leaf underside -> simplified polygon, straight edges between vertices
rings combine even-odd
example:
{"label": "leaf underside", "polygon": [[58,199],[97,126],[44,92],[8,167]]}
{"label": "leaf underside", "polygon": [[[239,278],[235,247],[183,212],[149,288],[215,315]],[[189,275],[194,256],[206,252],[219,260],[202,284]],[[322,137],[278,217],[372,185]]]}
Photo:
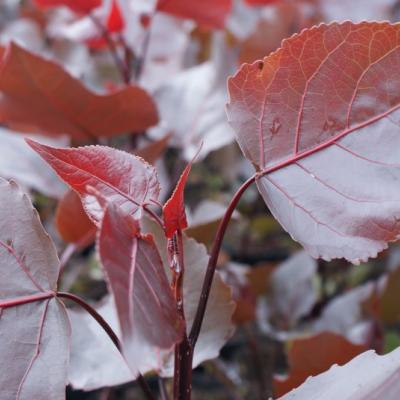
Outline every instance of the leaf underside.
{"label": "leaf underside", "polygon": [[243,153],[256,167],[259,172],[257,186],[270,210],[286,230],[315,257],[321,257],[327,260],[343,257],[355,263],[368,259],[387,247],[387,243],[397,239],[400,233],[400,112],[400,24],[364,22],[359,24],[346,23],[317,26],[283,41],[282,48],[261,61],[243,65],[237,74],[229,80],[230,102],[228,106],[228,115]]}

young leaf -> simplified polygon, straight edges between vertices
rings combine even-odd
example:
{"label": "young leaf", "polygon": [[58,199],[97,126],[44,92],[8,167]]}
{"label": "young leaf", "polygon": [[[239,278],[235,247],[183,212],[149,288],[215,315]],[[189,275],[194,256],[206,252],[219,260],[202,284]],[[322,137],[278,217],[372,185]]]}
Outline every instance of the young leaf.
{"label": "young leaf", "polygon": [[103,0],[34,0],[35,4],[40,7],[45,8],[60,6],[65,6],[78,13],[86,14],[90,12],[94,9],[100,6]]}
{"label": "young leaf", "polygon": [[59,262],[55,247],[43,228],[37,214],[27,196],[23,194],[15,183],[0,179],[0,352],[1,356],[0,383],[2,399],[65,399],[65,390],[69,353],[70,326],[64,306],[55,296],[56,286],[59,270]]}
{"label": "young leaf", "polygon": [[95,137],[110,137],[127,132],[136,132],[144,130],[158,122],[157,110],[150,96],[142,89],[136,86],[129,86],[119,91],[109,95],[100,95],[93,93],[87,89],[77,80],[68,74],[60,65],[31,53],[15,44],[10,44],[4,57],[0,77],[0,121],[18,129],[55,136],[65,133],[78,140],[83,140]]}
{"label": "young leaf", "polygon": [[112,2],[110,11],[107,20],[107,28],[109,32],[120,32],[123,30],[125,25],[124,20],[122,16],[120,8],[118,4],[117,0],[113,0]]}
{"label": "young leaf", "polygon": [[400,372],[400,349],[397,349],[392,352],[383,356],[379,356],[373,351],[368,351],[363,353],[341,367],[335,365],[325,372],[315,377],[310,378],[300,386],[279,399],[280,400],[304,399],[311,400],[359,400],[374,399],[397,400],[400,390],[400,382],[397,378]]}
{"label": "young leaf", "polygon": [[165,227],[165,233],[168,238],[172,238],[177,231],[186,229],[188,225],[186,216],[184,198],[184,191],[187,180],[191,170],[192,165],[194,161],[201,149],[200,148],[196,156],[187,165],[182,173],[172,194],[163,207],[163,212]]}
{"label": "young leaf", "polygon": [[142,340],[154,347],[160,349],[169,349],[182,339],[184,325],[177,310],[174,297],[159,254],[157,248],[151,235],[141,235],[138,221],[129,216],[124,215],[115,205],[111,204],[107,207],[102,222],[98,242],[98,249],[111,291],[114,297],[120,323],[124,353],[133,370],[136,368],[138,353],[137,339]]}
{"label": "young leaf", "polygon": [[[217,357],[220,350],[233,333],[234,329],[232,322],[232,318],[235,308],[235,304],[232,299],[232,293],[230,287],[224,283],[220,275],[217,271],[212,284],[210,295],[210,302],[213,306],[207,308],[200,335],[195,348],[193,362],[194,367],[206,360],[212,359]],[[183,285],[184,308],[187,327],[187,332],[190,332],[197,306],[201,293],[202,284],[206,270],[209,258],[205,246],[199,243],[183,234],[183,250],[185,266],[185,271]],[[144,218],[141,222],[143,227],[143,231],[152,233],[158,249],[167,249],[167,242],[164,233],[156,223],[148,219]],[[163,355],[163,364],[159,367],[160,371],[163,376],[173,376],[173,352]],[[161,253],[165,270],[169,271],[169,263],[166,256],[166,250]]]}
{"label": "young leaf", "polygon": [[281,49],[259,62],[243,65],[237,74],[229,80],[230,102],[228,106],[229,119],[237,134],[237,139],[242,150],[258,171],[257,186],[270,210],[287,231],[315,257],[321,257],[327,260],[343,257],[355,263],[375,256],[400,235],[400,192],[398,186],[400,175],[400,138],[399,134],[400,112],[400,75],[396,72],[400,64],[400,26],[387,23],[345,23],[316,26],[284,41]]}
{"label": "young leaf", "polygon": [[84,211],[81,200],[77,193],[70,189],[59,202],[57,207],[55,216],[57,229],[62,239],[66,242],[76,243],[85,238],[87,238],[88,242],[93,242],[95,235],[95,227]]}
{"label": "young leaf", "polygon": [[289,359],[290,371],[288,377],[284,378],[280,377],[274,379],[274,392],[276,396],[281,396],[300,385],[310,376],[314,376],[327,370],[334,364],[342,365],[348,362],[359,354],[367,350],[365,346],[353,344],[341,336],[333,333],[324,332],[307,338],[297,339],[290,343],[288,358]]}
{"label": "young leaf", "polygon": [[85,210],[95,223],[99,223],[103,214],[102,206],[88,188],[92,187],[97,191],[107,200],[122,208],[125,213],[132,215],[137,219],[141,218],[143,207],[152,200],[158,200],[160,189],[155,169],[140,158],[118,150],[103,146],[89,146],[76,148],[60,149],[45,146],[31,140],[27,140],[28,144],[45,160],[49,163],[59,176],[81,196]]}
{"label": "young leaf", "polygon": [[224,27],[225,19],[232,7],[232,0],[204,0],[200,2],[197,0],[158,0],[157,9],[159,11],[175,15],[179,17],[191,19],[195,20],[197,23],[206,27],[219,29]]}

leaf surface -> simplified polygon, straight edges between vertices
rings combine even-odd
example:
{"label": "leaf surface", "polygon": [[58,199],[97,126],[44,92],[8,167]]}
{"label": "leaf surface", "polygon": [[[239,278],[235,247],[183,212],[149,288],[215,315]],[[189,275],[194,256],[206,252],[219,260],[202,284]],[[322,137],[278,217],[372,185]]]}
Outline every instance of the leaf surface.
{"label": "leaf surface", "polygon": [[132,215],[137,219],[141,217],[144,206],[152,200],[158,200],[160,189],[155,169],[140,158],[119,150],[103,146],[88,146],[76,148],[60,149],[49,147],[28,139],[28,144],[56,171],[58,175],[80,195],[86,211],[95,223],[99,223],[103,214],[102,206],[89,190],[93,188],[98,192],[108,201],[113,203],[122,208],[125,213]]}
{"label": "leaf surface", "polygon": [[45,134],[52,136],[67,134],[76,140],[85,140],[96,137],[110,137],[128,132],[138,132],[144,130],[158,122],[157,110],[149,94],[137,86],[129,86],[112,94],[106,95],[95,94],[87,89],[77,80],[71,76],[58,64],[31,53],[15,44],[10,44],[6,51],[1,69],[0,80],[0,121],[14,128],[29,132]]}
{"label": "leaf surface", "polygon": [[43,228],[36,212],[27,196],[23,194],[15,183],[0,179],[0,347],[1,361],[0,380],[1,398],[5,400],[52,399],[65,399],[65,391],[69,352],[70,327],[64,306],[54,295],[59,271],[59,263],[55,247]]}
{"label": "leaf surface", "polygon": [[114,296],[120,324],[124,352],[131,368],[135,369],[140,349],[136,342],[141,340],[158,349],[169,349],[182,339],[184,325],[178,313],[174,297],[157,248],[151,235],[141,236],[138,222],[132,218],[124,215],[115,205],[111,204],[107,207],[102,223],[98,243],[100,258],[105,271],[110,288]]}
{"label": "leaf surface", "polygon": [[298,388],[279,398],[279,400],[298,400],[302,399],[313,400],[377,400],[381,399],[390,400],[397,400],[400,390],[400,382],[398,378],[400,371],[400,349],[397,349],[392,352],[383,356],[379,356],[373,351],[368,351],[363,353],[341,367],[335,365],[325,372],[315,377],[310,378]]}
{"label": "leaf surface", "polygon": [[232,0],[204,0],[200,2],[197,0],[159,0],[157,6],[158,11],[162,11],[183,18],[193,19],[199,24],[211,28],[223,28],[226,17],[230,11],[232,6]]}
{"label": "leaf surface", "polygon": [[239,144],[243,152],[260,173],[257,180],[258,189],[273,214],[294,239],[300,242],[311,255],[328,260],[341,257],[356,263],[374,256],[400,235],[400,192],[397,187],[400,176],[400,95],[400,78],[397,71],[400,66],[400,25],[367,22],[356,24],[346,23],[315,26],[283,42],[282,48],[259,62],[243,65],[237,74],[229,80],[230,103],[228,107],[229,119],[236,132]]}

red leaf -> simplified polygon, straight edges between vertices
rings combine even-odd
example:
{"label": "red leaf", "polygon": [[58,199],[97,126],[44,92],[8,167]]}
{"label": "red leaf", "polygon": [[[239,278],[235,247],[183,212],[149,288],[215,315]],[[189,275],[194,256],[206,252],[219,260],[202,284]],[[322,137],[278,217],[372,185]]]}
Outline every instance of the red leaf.
{"label": "red leaf", "polygon": [[108,201],[113,203],[122,208],[124,212],[133,216],[138,219],[141,217],[143,207],[152,200],[157,201],[160,190],[155,169],[140,158],[118,150],[103,146],[88,146],[76,148],[62,149],[52,148],[27,139],[27,143],[56,171],[59,176],[81,196],[85,210],[96,224],[101,220],[103,213],[102,207],[91,191],[90,186],[98,192]]}
{"label": "red leaf", "polygon": [[281,0],[245,0],[246,2],[247,3],[252,6],[267,5],[269,5],[277,2]]}
{"label": "red leaf", "polygon": [[109,32],[120,32],[124,29],[125,23],[121,13],[120,7],[119,6],[117,0],[113,0],[112,3],[111,7],[110,12],[107,19],[107,28]]}
{"label": "red leaf", "polygon": [[132,131],[137,132],[144,130],[158,122],[157,110],[150,96],[142,89],[136,86],[129,86],[118,92],[108,95],[100,95],[92,93],[82,85],[79,81],[72,77],[59,65],[27,51],[15,44],[11,44],[7,49],[0,74],[0,90],[2,95],[0,99],[0,121],[18,129],[52,135],[67,134],[76,139],[81,140],[100,136],[109,137]]}
{"label": "red leaf", "polygon": [[128,362],[135,367],[137,349],[136,342],[138,338],[142,338],[145,342],[162,349],[167,349],[171,347],[181,339],[184,327],[183,322],[179,316],[169,282],[164,270],[163,264],[152,236],[141,236],[137,220],[125,215],[111,203],[107,208],[102,223],[98,243],[100,257],[107,276],[111,291],[114,295],[120,323],[124,347]]}
{"label": "red leaf", "polygon": [[78,13],[86,14],[90,12],[94,9],[98,7],[102,4],[102,0],[34,0],[34,3],[38,6],[43,8],[47,8],[59,6],[65,6]]}
{"label": "red leaf", "polygon": [[275,396],[282,396],[289,391],[302,384],[309,376],[313,376],[321,373],[327,370],[334,364],[343,365],[359,354],[367,350],[366,346],[357,345],[350,342],[337,334],[325,332],[312,337],[294,340],[290,345],[289,354],[290,375],[285,379],[274,379],[274,392]]}
{"label": "red leaf", "polygon": [[168,238],[172,238],[173,235],[179,230],[184,230],[188,226],[185,209],[184,198],[184,190],[186,183],[188,177],[193,163],[198,154],[198,152],[193,160],[188,164],[182,173],[172,194],[170,198],[166,202],[163,208],[164,221],[165,225],[165,233]]}
{"label": "red leaf", "polygon": [[224,27],[226,17],[230,12],[232,5],[232,0],[205,0],[201,1],[195,0],[158,0],[157,9],[160,11],[175,15],[179,17],[191,19],[195,20],[197,23],[206,27],[215,28],[219,29]]}
{"label": "red leaf", "polygon": [[77,193],[70,189],[59,202],[56,211],[56,225],[62,239],[67,242],[75,243],[79,242],[83,239],[87,239],[88,243],[94,241],[95,231],[95,227],[92,222],[87,216],[83,208],[81,200]]}
{"label": "red leaf", "polygon": [[0,179],[0,345],[1,363],[0,378],[1,398],[6,399],[64,399],[68,365],[70,327],[64,306],[55,296],[56,287],[59,271],[59,262],[54,244],[44,230],[36,212],[27,196],[23,194],[15,183]]}
{"label": "red leaf", "polygon": [[397,72],[400,65],[400,26],[387,23],[354,23],[346,22],[342,24],[321,25],[305,31],[283,42],[282,48],[259,62],[243,65],[237,74],[229,80],[230,102],[228,109],[229,119],[237,134],[237,139],[245,155],[256,167],[260,174],[257,179],[257,185],[270,210],[294,239],[298,241],[314,256],[327,259],[342,257],[356,263],[374,256],[400,235],[400,193],[398,187],[400,176],[400,138],[399,134],[400,112],[400,78]]}

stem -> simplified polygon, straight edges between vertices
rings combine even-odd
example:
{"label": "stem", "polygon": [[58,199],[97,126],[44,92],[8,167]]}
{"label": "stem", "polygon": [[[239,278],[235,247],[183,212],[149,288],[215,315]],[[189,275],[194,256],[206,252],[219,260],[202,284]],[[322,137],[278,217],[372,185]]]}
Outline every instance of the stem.
{"label": "stem", "polygon": [[213,245],[203,284],[199,302],[194,320],[189,337],[193,349],[197,341],[201,328],[211,288],[219,253],[220,252],[224,236],[231,217],[240,199],[243,194],[251,184],[255,182],[257,174],[255,174],[245,182],[242,185],[235,194],[230,202],[223,218],[220,223],[214,239]]}
{"label": "stem", "polygon": [[[96,320],[106,333],[109,337],[115,346],[123,357],[122,350],[122,346],[120,340],[111,327],[97,311],[91,306],[79,297],[73,294],[65,292],[57,292],[57,297],[64,298],[68,299],[76,303],[83,308]],[[137,381],[141,388],[144,393],[147,400],[155,400],[155,399],[148,385],[143,376],[139,373],[137,377]]]}
{"label": "stem", "polygon": [[[186,332],[186,322],[185,324],[185,333],[181,342],[175,346],[174,371],[174,400],[190,400],[191,396],[192,380],[192,370],[193,348],[188,339]],[[178,312],[183,321],[185,321],[183,291],[183,281],[185,269],[184,260],[184,255],[182,231],[179,229],[172,239],[171,266],[173,276],[172,283],[172,288],[173,290]]]}
{"label": "stem", "polygon": [[121,77],[125,84],[130,84],[130,72],[128,67],[121,59],[118,54],[116,46],[111,36],[109,31],[105,28],[99,19],[93,14],[89,14],[89,17],[100,32],[104,40],[106,41],[110,51],[110,53],[118,70],[120,73]]}

